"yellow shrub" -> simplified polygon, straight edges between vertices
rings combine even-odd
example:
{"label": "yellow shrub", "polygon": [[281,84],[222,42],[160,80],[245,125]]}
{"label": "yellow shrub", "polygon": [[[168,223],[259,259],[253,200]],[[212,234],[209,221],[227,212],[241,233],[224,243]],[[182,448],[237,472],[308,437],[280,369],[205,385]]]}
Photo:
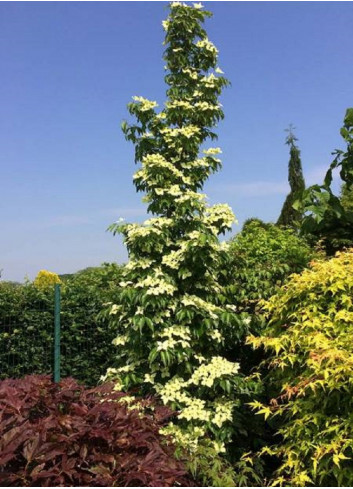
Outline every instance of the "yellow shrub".
{"label": "yellow shrub", "polygon": [[299,275],[293,275],[289,283],[265,304],[270,324],[261,337],[251,337],[247,340],[255,347],[264,347],[271,355],[266,364],[270,371],[268,379],[277,392],[268,406],[257,402],[251,403],[259,414],[264,414],[265,418],[274,416],[282,421],[279,432],[282,436],[282,444],[264,450],[269,454],[280,456],[281,462],[274,485],[301,486],[308,484],[351,487],[353,483],[353,276],[353,250],[338,253],[330,261],[312,262],[312,268]]}
{"label": "yellow shrub", "polygon": [[61,281],[59,277],[56,273],[45,270],[40,270],[37,275],[34,281],[34,286],[40,289],[44,289],[55,285],[61,283]]}

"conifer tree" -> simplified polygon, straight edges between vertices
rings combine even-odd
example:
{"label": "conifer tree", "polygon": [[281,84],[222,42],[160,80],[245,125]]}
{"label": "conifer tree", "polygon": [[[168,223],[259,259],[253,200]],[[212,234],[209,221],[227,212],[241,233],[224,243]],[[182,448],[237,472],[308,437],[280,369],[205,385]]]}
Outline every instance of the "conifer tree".
{"label": "conifer tree", "polygon": [[130,114],[138,121],[134,124],[122,123],[126,139],[134,144],[136,162],[142,164],[133,177],[137,190],[145,193],[144,200],[152,217],[141,224],[114,223],[110,231],[123,233],[129,254],[119,302],[110,306],[109,317],[116,324],[117,336],[114,342],[117,346],[116,364],[109,369],[106,377],[115,379],[117,390],[136,388],[139,393],[153,392],[159,395],[164,403],[181,411],[178,427],[171,427],[174,435],[180,442],[191,445],[190,440],[210,434],[217,452],[224,450],[223,444],[241,422],[233,421],[234,409],[241,404],[242,396],[249,394],[250,384],[238,373],[239,364],[223,357],[222,351],[228,330],[238,331],[239,339],[249,322],[236,314],[234,306],[226,304],[221,275],[228,261],[227,246],[219,241],[219,235],[230,229],[235,217],[227,204],[206,205],[206,195],[200,192],[207,178],[221,167],[218,147],[204,148],[204,143],[217,137],[213,129],[224,116],[218,97],[228,83],[217,63],[218,51],[208,38],[202,24],[212,14],[203,10],[201,4],[188,5],[173,1],[168,18],[164,21],[167,100],[162,110],[157,111],[157,103],[136,95],[128,106]]}
{"label": "conifer tree", "polygon": [[287,130],[288,134],[286,141],[290,148],[290,157],[288,169],[288,180],[290,187],[290,191],[283,205],[277,224],[280,225],[296,228],[300,223],[302,216],[301,212],[293,208],[293,204],[305,189],[305,181],[303,175],[300,155],[300,151],[295,142],[298,140],[293,132],[293,127],[291,124]]}

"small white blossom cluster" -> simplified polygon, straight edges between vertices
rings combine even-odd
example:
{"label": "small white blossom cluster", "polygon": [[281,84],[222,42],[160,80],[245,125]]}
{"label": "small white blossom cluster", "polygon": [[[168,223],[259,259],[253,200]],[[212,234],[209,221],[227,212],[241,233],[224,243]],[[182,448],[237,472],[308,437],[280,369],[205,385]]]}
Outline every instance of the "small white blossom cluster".
{"label": "small white blossom cluster", "polygon": [[166,194],[169,195],[176,197],[183,195],[184,192],[179,185],[172,185],[168,188],[158,188],[154,189],[156,194],[161,196]]}
{"label": "small white blossom cluster", "polygon": [[234,407],[234,403],[230,401],[225,402],[224,400],[223,402],[219,402],[215,404],[215,413],[212,419],[212,423],[221,428],[223,424],[227,421],[232,421],[232,412]]}
{"label": "small white blossom cluster", "polygon": [[168,338],[167,340],[161,341],[157,341],[157,351],[166,351],[170,349],[174,349],[175,347],[179,345],[183,348],[187,348],[191,347],[189,341],[181,340],[177,340],[173,338]]}
{"label": "small white blossom cluster", "polygon": [[197,168],[200,169],[205,168],[209,168],[209,164],[207,160],[204,158],[200,158],[198,159],[193,161],[187,162],[181,164],[181,167],[188,170]]}
{"label": "small white blossom cluster", "polygon": [[163,257],[162,259],[162,263],[173,269],[178,269],[182,260],[183,260],[185,254],[184,249],[180,248],[179,250],[172,251],[168,254]]}
{"label": "small white blossom cluster", "polygon": [[183,349],[190,348],[191,333],[189,327],[179,325],[175,325],[164,328],[160,334],[160,336],[164,341],[157,341],[157,351],[172,349],[180,345]]}
{"label": "small white blossom cluster", "polygon": [[192,125],[185,125],[184,127],[178,128],[168,128],[168,127],[160,130],[161,133],[165,135],[165,137],[164,135],[166,141],[172,142],[175,137],[183,136],[189,139],[200,133],[200,129],[198,126]]}
{"label": "small white blossom cluster", "polygon": [[230,362],[222,357],[218,356],[217,357],[213,357],[209,363],[203,363],[194,371],[189,380],[185,381],[179,377],[174,377],[163,386],[156,385],[156,389],[165,404],[171,402],[175,402],[189,406],[193,405],[196,398],[188,393],[187,389],[191,386],[200,385],[212,388],[215,380],[227,375],[233,376],[239,372],[239,363]]}
{"label": "small white blossom cluster", "polygon": [[189,190],[184,190],[182,195],[176,199],[175,200],[176,203],[184,203],[190,201],[198,202],[202,202],[206,199],[206,195]]}
{"label": "small white blossom cluster", "polygon": [[184,3],[177,1],[173,1],[172,3],[171,1],[170,7],[173,8],[174,8],[182,6],[184,7],[188,7],[188,5]]}
{"label": "small white blossom cluster", "polygon": [[128,241],[132,241],[145,238],[152,234],[159,235],[163,234],[161,230],[154,226],[146,226],[134,224],[129,224],[131,225],[126,226],[125,231],[127,238]]}
{"label": "small white blossom cluster", "polygon": [[150,383],[152,384],[154,383],[155,375],[157,374],[145,374],[144,378],[144,382],[146,383]]}
{"label": "small white blossom cluster", "polygon": [[[238,364],[230,362],[220,357],[213,357],[210,363],[201,365],[194,373],[188,381],[185,381],[179,377],[175,377],[169,380],[164,386],[156,385],[156,389],[165,404],[176,402],[179,406],[183,406],[180,414],[178,418],[193,422],[211,423],[220,428],[227,422],[232,420],[232,412],[236,402],[223,398],[219,398],[209,402],[190,394],[187,389],[192,387],[196,382],[211,388],[215,379],[227,375],[233,375],[237,373],[239,368]],[[223,445],[219,445],[219,451],[223,451]]]}
{"label": "small white blossom cluster", "polygon": [[[183,68],[182,71],[185,74],[189,75],[190,78],[194,80],[197,80],[198,78],[198,71],[194,69],[187,68]],[[200,95],[202,95],[201,92]]]}
{"label": "small white blossom cluster", "polygon": [[173,336],[186,340],[190,340],[191,339],[191,335],[190,328],[186,326],[176,325],[172,326],[171,326],[164,329],[161,335],[162,337],[166,337],[170,338]]}
{"label": "small white blossom cluster", "polygon": [[206,401],[197,398],[193,398],[188,401],[188,405],[184,408],[179,416],[180,419],[185,419],[189,421],[191,420],[204,421],[206,422],[210,420],[211,415],[210,411],[206,409]]}
{"label": "small white blossom cluster", "polygon": [[113,380],[116,382],[115,390],[122,390],[123,388],[123,383],[120,377],[120,373],[127,372],[133,370],[136,366],[132,364],[124,367],[118,368],[108,368],[105,374],[99,378],[102,382]]}
{"label": "small white blossom cluster", "polygon": [[156,391],[160,395],[162,400],[165,405],[171,402],[176,402],[184,404],[190,400],[190,396],[186,391],[187,384],[181,377],[175,376],[163,385],[155,385]]}
{"label": "small white blossom cluster", "polygon": [[210,74],[205,76],[200,79],[200,82],[207,88],[213,88],[218,85],[218,80],[213,73]]}
{"label": "small white blossom cluster", "polygon": [[175,286],[161,278],[154,276],[148,276],[148,277],[140,281],[135,284],[135,288],[147,288],[146,295],[162,295],[164,294],[169,295],[173,295],[176,290]]}
{"label": "small white blossom cluster", "polygon": [[203,150],[203,153],[207,155],[211,155],[220,154],[222,153],[221,149],[218,147],[214,147],[216,148],[209,148],[205,150]]}
{"label": "small white blossom cluster", "polygon": [[150,259],[146,258],[142,258],[138,260],[131,260],[125,265],[125,269],[128,270],[144,269],[148,269],[152,267],[154,263],[154,261]]}
{"label": "small white blossom cluster", "polygon": [[143,158],[142,163],[142,169],[135,173],[134,177],[135,181],[138,178],[142,179],[151,176],[153,170],[157,172],[168,170],[168,172],[179,178],[183,175],[173,164],[169,162],[162,156],[158,154],[151,154],[153,155],[148,155]]}
{"label": "small white blossom cluster", "polygon": [[147,220],[142,224],[145,226],[152,226],[156,228],[161,230],[170,226],[174,223],[173,219],[165,217],[154,217],[156,218],[151,218]]}
{"label": "small white blossom cluster", "polygon": [[168,30],[170,23],[168,20],[164,20],[163,22],[162,20],[162,25],[164,30],[167,31],[168,31]]}
{"label": "small white blossom cluster", "polygon": [[178,445],[186,448],[190,453],[194,452],[198,448],[199,440],[205,436],[205,429],[198,426],[192,426],[186,431],[182,428],[170,422],[166,427],[161,429],[160,433],[167,436],[171,436],[172,440]]}
{"label": "small white blossom cluster", "polygon": [[157,102],[153,101],[151,101],[143,97],[139,96],[134,96],[132,97],[134,101],[139,103],[139,107],[140,111],[145,112],[143,111],[148,111],[158,106]]}
{"label": "small white blossom cluster", "polygon": [[221,308],[218,307],[213,304],[208,302],[197,296],[193,295],[186,295],[182,298],[181,303],[185,306],[194,306],[197,310],[201,310],[205,313],[212,319],[217,320],[218,318],[217,312],[218,313],[222,312]]}
{"label": "small white blossom cluster", "polygon": [[215,228],[219,230],[217,231],[227,228],[229,229],[235,221],[235,217],[233,212],[231,208],[228,204],[217,204],[207,209],[207,215],[205,221],[212,226],[217,224],[219,225]]}
{"label": "small white blossom cluster", "polygon": [[126,335],[123,335],[119,336],[114,339],[113,338],[112,344],[116,346],[123,345],[121,346],[125,345],[128,339],[128,336]]}
{"label": "small white blossom cluster", "polygon": [[114,315],[118,313],[122,308],[122,306],[120,305],[113,304],[111,308],[109,313],[110,315]]}
{"label": "small white blossom cluster", "polygon": [[204,49],[212,53],[213,54],[218,54],[218,50],[212,42],[211,43],[208,39],[204,39],[202,40],[201,40],[196,43],[196,46],[202,49]]}
{"label": "small white blossom cluster", "polygon": [[184,100],[173,100],[171,101],[166,103],[165,106],[169,109],[181,109],[179,108],[186,109],[193,109],[193,105],[189,102]]}
{"label": "small white blossom cluster", "polygon": [[[223,240],[220,244],[220,249],[224,251],[229,251],[230,247],[230,244],[228,242],[224,241]],[[237,220],[233,221],[236,223],[237,223]]]}
{"label": "small white blossom cluster", "polygon": [[216,329],[210,333],[211,338],[220,343],[221,342],[222,342],[224,338],[223,337],[221,333],[220,333],[218,329]]}
{"label": "small white blossom cluster", "polygon": [[196,369],[189,380],[189,384],[200,385],[211,387],[213,386],[215,380],[225,375],[235,375],[239,370],[239,364],[237,363],[231,362],[219,356],[212,357],[212,358],[210,363],[202,365]]}
{"label": "small white blossom cluster", "polygon": [[208,103],[208,102],[203,101],[201,102],[197,102],[194,104],[194,108],[201,111],[217,111],[219,108],[220,110],[221,105],[219,104],[216,105]]}

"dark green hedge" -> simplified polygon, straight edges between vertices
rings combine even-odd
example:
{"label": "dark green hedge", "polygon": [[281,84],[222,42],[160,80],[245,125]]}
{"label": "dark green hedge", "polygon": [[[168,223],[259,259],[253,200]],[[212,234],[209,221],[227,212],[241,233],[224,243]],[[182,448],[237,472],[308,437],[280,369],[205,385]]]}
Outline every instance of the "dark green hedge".
{"label": "dark green hedge", "polygon": [[[122,268],[115,264],[106,264],[101,267],[88,269],[68,277],[61,286],[61,371],[62,377],[72,376],[89,385],[95,385],[107,367],[112,364],[116,349],[111,343],[116,333],[103,321],[97,318],[105,302],[114,301],[118,288]],[[0,378],[15,377],[34,373],[47,374],[52,373],[53,355],[54,300],[54,291],[52,287],[45,290],[38,289],[31,283],[15,286],[6,282],[0,283]]]}

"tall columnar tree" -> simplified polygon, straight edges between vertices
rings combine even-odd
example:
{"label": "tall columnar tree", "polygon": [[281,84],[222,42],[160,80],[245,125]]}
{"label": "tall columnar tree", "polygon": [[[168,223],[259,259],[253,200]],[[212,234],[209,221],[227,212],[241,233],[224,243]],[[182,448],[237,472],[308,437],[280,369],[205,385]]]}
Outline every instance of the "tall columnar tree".
{"label": "tall columnar tree", "polygon": [[225,336],[230,328],[241,330],[245,326],[234,310],[234,306],[226,304],[220,272],[228,260],[226,248],[217,236],[230,229],[235,217],[228,205],[207,206],[206,195],[200,192],[209,175],[220,169],[219,147],[203,148],[207,138],[216,139],[213,129],[224,115],[218,97],[228,82],[217,64],[218,50],[208,38],[202,24],[211,14],[203,10],[200,4],[188,5],[173,1],[167,20],[163,22],[166,49],[164,57],[166,65],[167,100],[162,110],[157,111],[157,103],[136,95],[129,105],[129,111],[137,120],[136,124],[122,124],[126,139],[135,144],[136,162],[142,164],[133,177],[137,190],[146,193],[143,199],[148,205],[148,210],[153,216],[142,224],[114,223],[110,230],[124,234],[129,256],[119,302],[111,306],[109,313],[117,328],[117,359],[107,375],[116,379],[118,389],[137,388],[139,392],[156,392],[164,402],[181,411],[179,426],[173,428],[175,436],[186,443],[191,438],[211,433],[213,446],[223,451],[223,444],[240,422],[238,418],[232,422],[234,410],[249,387],[238,373],[239,364],[222,357],[222,350]]}
{"label": "tall columnar tree", "polygon": [[290,148],[290,157],[288,169],[288,180],[290,187],[290,191],[283,205],[277,224],[280,225],[297,228],[302,218],[301,212],[293,208],[293,205],[298,196],[300,196],[305,189],[305,181],[303,175],[301,160],[300,155],[300,151],[295,142],[298,140],[293,132],[294,126],[290,125],[288,130],[288,135],[286,139],[286,144],[288,144]]}

